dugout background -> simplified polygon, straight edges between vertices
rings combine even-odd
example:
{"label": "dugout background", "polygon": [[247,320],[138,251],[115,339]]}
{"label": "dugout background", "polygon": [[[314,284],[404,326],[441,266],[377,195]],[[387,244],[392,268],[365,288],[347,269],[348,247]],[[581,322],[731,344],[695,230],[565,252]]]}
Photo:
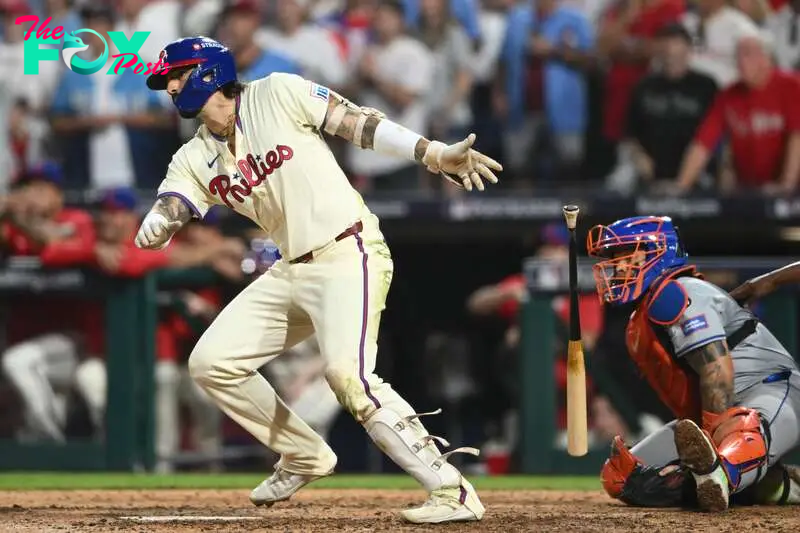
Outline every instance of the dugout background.
{"label": "dugout background", "polygon": [[[636,214],[673,214],[692,258],[721,258],[715,273],[717,283],[733,285],[766,269],[789,262],[800,255],[793,204],[779,204],[780,200],[727,199],[686,199],[665,204],[637,198],[603,201],[568,194],[525,199],[497,196],[439,201],[374,198],[367,201],[380,218],[395,261],[395,274],[382,323],[377,370],[421,412],[443,407],[444,415],[425,420],[432,433],[445,436],[452,444],[482,447],[491,459],[493,437],[503,429],[508,411],[517,412],[518,440],[511,451],[511,471],[595,474],[607,452],[607,442],[595,442],[592,453],[581,461],[568,461],[556,444],[558,403],[564,392],[558,389],[554,363],[560,356],[557,346],[566,329],[555,318],[549,303],[557,293],[531,294],[534,304],[524,308],[525,334],[522,351],[514,358],[497,352],[508,323],[498,318],[479,319],[467,313],[466,298],[478,287],[524,271],[525,260],[537,253],[540,229],[549,222],[561,222],[561,205],[577,200],[584,215],[579,219],[580,246],[590,225]],[[71,442],[66,445],[21,445],[7,439],[0,443],[0,468],[129,469],[152,468],[152,381],[147,377],[152,363],[152,308],[158,283],[179,287],[208,282],[208,277],[196,272],[153,278],[108,293],[120,316],[111,328],[116,358],[123,363],[110,373],[118,376],[106,420],[112,421],[104,442]],[[338,471],[398,471],[371,446],[363,431],[347,414],[340,414],[329,439],[340,456]],[[773,302],[765,323],[797,344],[796,293],[785,291]],[[642,406],[659,411],[640,383],[632,401],[616,406],[623,417],[633,417]],[[255,454],[225,461],[226,470],[264,468],[265,457]],[[11,277],[1,290],[35,296],[53,288],[37,282],[17,287]],[[227,233],[236,234],[251,226],[241,217],[230,217],[224,227]],[[764,259],[752,268],[740,268],[745,260]],[[4,421],[9,415],[8,393],[3,396]],[[470,459],[467,468],[487,467]],[[13,305],[4,299],[5,312],[13,312]],[[59,273],[38,273],[45,277]],[[235,444],[249,444],[240,438]]]}

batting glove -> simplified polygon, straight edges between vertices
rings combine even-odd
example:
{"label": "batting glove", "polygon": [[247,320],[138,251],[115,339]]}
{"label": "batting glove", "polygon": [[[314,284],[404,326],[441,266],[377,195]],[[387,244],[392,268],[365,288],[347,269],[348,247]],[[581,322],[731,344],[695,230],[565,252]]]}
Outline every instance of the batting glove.
{"label": "batting glove", "polygon": [[491,158],[471,148],[477,138],[473,132],[467,138],[450,146],[438,141],[430,141],[422,160],[430,172],[441,174],[446,179],[470,192],[474,186],[481,191],[485,189],[483,179],[492,183],[497,183],[498,179],[492,171],[503,171],[502,165]]}
{"label": "batting glove", "polygon": [[172,235],[180,228],[181,222],[170,222],[163,214],[151,212],[146,215],[135,238],[135,244],[138,248],[145,249],[163,249],[170,243]]}

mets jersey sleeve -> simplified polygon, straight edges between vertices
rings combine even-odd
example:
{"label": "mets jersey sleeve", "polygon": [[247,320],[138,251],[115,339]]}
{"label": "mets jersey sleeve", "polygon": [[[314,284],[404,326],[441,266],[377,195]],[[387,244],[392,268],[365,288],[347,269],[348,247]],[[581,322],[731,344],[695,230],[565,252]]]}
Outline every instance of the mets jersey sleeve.
{"label": "mets jersey sleeve", "polygon": [[328,88],[296,75],[283,73],[275,73],[266,78],[267,84],[272,96],[280,103],[301,126],[311,126],[318,129],[322,127],[327,111],[330,92]]}
{"label": "mets jersey sleeve", "polygon": [[191,168],[189,161],[190,157],[205,159],[202,151],[192,146],[193,140],[181,147],[173,157],[169,165],[166,176],[159,187],[158,192],[158,198],[172,196],[180,198],[190,209],[195,217],[202,219],[210,207],[215,203],[209,195],[207,188],[201,185]]}
{"label": "mets jersey sleeve", "polygon": [[681,357],[691,351],[716,341],[725,339],[726,335],[721,314],[714,300],[714,295],[705,291],[688,291],[689,304],[676,322],[667,328],[676,357]]}

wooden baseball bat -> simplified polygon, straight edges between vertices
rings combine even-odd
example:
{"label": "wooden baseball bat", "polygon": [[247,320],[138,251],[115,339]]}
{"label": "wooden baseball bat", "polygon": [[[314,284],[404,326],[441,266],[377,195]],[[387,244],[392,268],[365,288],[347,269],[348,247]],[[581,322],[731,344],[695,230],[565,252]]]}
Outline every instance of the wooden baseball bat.
{"label": "wooden baseball bat", "polygon": [[569,290],[570,294],[569,335],[567,362],[567,415],[568,453],[572,456],[585,456],[588,451],[588,434],[586,384],[586,377],[583,346],[581,336],[577,272],[577,244],[576,229],[579,207],[575,205],[565,205],[562,210],[570,233],[569,252]]}

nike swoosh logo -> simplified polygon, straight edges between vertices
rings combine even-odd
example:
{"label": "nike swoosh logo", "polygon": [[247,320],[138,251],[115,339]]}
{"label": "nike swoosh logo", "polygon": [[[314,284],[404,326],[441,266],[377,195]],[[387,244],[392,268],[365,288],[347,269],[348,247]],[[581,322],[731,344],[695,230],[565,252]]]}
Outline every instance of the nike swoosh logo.
{"label": "nike swoosh logo", "polygon": [[207,163],[209,169],[212,168],[212,167],[215,162],[220,156],[219,152],[211,161]]}

